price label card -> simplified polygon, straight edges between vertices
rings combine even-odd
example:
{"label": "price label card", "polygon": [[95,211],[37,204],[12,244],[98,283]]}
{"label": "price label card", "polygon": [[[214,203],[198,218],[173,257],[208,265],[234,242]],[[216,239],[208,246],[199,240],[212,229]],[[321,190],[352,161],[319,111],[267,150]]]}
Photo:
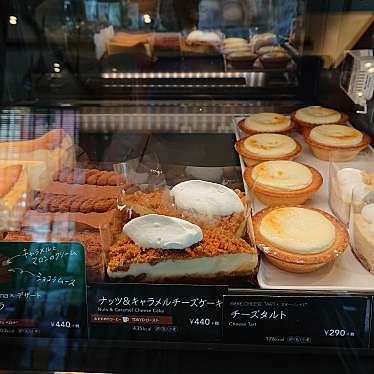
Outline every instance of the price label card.
{"label": "price label card", "polygon": [[86,295],[84,250],[80,243],[34,243],[12,242],[0,242],[0,336],[70,337],[75,338],[87,336],[86,311]]}
{"label": "price label card", "polygon": [[228,289],[222,286],[167,285],[135,284],[97,284],[88,287],[89,333],[91,338],[120,339],[170,340],[177,341],[222,341],[221,323],[223,295]]}
{"label": "price label card", "polygon": [[369,348],[370,297],[361,296],[304,296],[244,295],[242,296],[224,296],[224,303],[223,326],[224,341],[230,343],[241,343],[259,345],[312,346],[317,347],[339,346],[353,348]]}

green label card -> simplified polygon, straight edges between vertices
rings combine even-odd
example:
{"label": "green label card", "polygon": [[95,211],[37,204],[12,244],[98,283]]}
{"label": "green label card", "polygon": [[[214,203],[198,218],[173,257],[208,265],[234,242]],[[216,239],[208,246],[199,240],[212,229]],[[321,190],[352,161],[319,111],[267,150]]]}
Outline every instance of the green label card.
{"label": "green label card", "polygon": [[0,242],[0,336],[28,336],[74,338],[86,336],[86,295],[84,249],[80,243],[54,243]]}

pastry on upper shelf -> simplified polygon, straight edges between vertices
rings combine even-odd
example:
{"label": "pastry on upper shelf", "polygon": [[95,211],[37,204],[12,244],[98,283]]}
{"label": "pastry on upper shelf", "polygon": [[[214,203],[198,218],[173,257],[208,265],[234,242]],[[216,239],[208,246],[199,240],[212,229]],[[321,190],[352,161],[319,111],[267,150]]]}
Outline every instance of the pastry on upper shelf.
{"label": "pastry on upper shelf", "polygon": [[282,69],[286,68],[291,59],[291,57],[285,52],[267,52],[267,53],[260,54],[259,59],[263,67],[267,69]]}
{"label": "pastry on upper shelf", "polygon": [[278,45],[277,38],[275,34],[271,33],[264,33],[262,34],[258,34],[253,36],[250,40],[250,44],[253,49],[254,52],[256,52],[261,48],[265,46],[274,46]]}
{"label": "pastry on upper shelf", "polygon": [[107,273],[109,277],[114,280],[164,283],[165,282],[191,282],[242,277],[249,277],[257,267],[258,258],[256,249],[252,248],[243,239],[234,239],[227,236],[218,229],[204,229],[183,219],[155,214],[151,214],[136,218],[128,222],[123,228],[123,232],[111,246],[108,251],[108,260]]}
{"label": "pastry on upper shelf", "polygon": [[181,52],[181,34],[176,32],[163,32],[161,33],[154,33],[153,40],[154,52],[156,56],[165,57],[169,57],[180,56]]}
{"label": "pastry on upper shelf", "polygon": [[248,50],[244,51],[236,51],[226,54],[226,59],[230,64],[232,68],[237,69],[251,69],[255,60],[256,60],[257,56],[253,53]]}
{"label": "pastry on upper shelf", "polygon": [[247,166],[252,166],[264,161],[277,160],[292,160],[302,151],[302,147],[297,141],[290,137],[282,134],[263,133],[253,135],[239,139],[236,143],[235,146],[236,151],[242,156]]}
{"label": "pastry on upper shelf", "polygon": [[352,250],[356,257],[360,262],[370,273],[374,274],[374,206],[373,202],[368,204],[359,204],[362,206],[356,207],[353,211],[353,227],[349,227],[352,232]]}
{"label": "pastry on upper shelf", "polygon": [[363,195],[366,190],[373,189],[374,192],[374,173],[369,173],[364,170],[354,169],[356,168],[346,167],[348,168],[343,168],[334,172],[330,169],[329,198],[329,204],[331,209],[338,218],[346,224],[349,224],[350,211],[352,199],[352,193],[354,189],[357,195],[361,190]]}
{"label": "pastry on upper shelf", "polygon": [[301,129],[301,132],[319,125],[326,124],[345,124],[348,120],[348,116],[345,114],[332,109],[319,106],[310,106],[299,109],[291,114],[291,117]]}
{"label": "pastry on upper shelf", "polygon": [[288,272],[301,273],[312,272],[335,260],[347,247],[349,243],[349,235],[343,224],[331,215],[323,211],[318,209],[300,206],[284,207],[278,207],[266,208],[256,214],[253,219],[254,233],[258,245],[258,249],[262,251],[268,260],[277,267]]}
{"label": "pastry on upper shelf", "polygon": [[224,47],[228,47],[244,45],[248,45],[248,41],[246,39],[238,37],[230,37],[224,39],[223,42]]}
{"label": "pastry on upper shelf", "polygon": [[220,184],[198,180],[189,180],[178,184],[170,190],[157,190],[149,193],[138,191],[132,194],[125,194],[121,199],[121,204],[126,206],[136,215],[143,215],[153,213],[185,219],[199,226],[203,229],[208,228],[214,228],[219,229],[224,232],[229,236],[241,237],[245,231],[245,195],[238,190],[233,190]]}
{"label": "pastry on upper shelf", "polygon": [[292,131],[294,124],[289,117],[280,114],[274,113],[258,113],[249,115],[247,118],[241,120],[238,125],[241,130],[246,133],[250,135],[261,133],[277,133],[286,134]]}
{"label": "pastry on upper shelf", "polygon": [[186,53],[207,54],[216,54],[220,52],[222,42],[222,38],[218,33],[209,31],[193,30],[195,31],[190,32],[182,43],[182,52]]}
{"label": "pastry on upper shelf", "polygon": [[345,161],[349,161],[355,158],[356,155],[370,144],[371,140],[368,135],[360,131],[345,125],[328,124],[315,127],[309,131],[305,131],[304,136],[306,142],[309,146],[312,152],[315,157],[322,160]]}
{"label": "pastry on upper shelf", "polygon": [[260,48],[255,52],[259,55],[262,55],[268,53],[275,53],[273,52],[282,53],[287,53],[287,51],[282,47],[278,45],[273,45],[269,46],[265,46]]}
{"label": "pastry on upper shelf", "polygon": [[0,231],[13,231],[18,229],[22,220],[28,204],[29,202],[29,188],[27,176],[22,165],[12,165],[10,166],[0,168]]}
{"label": "pastry on upper shelf", "polygon": [[75,156],[73,142],[70,136],[65,133],[63,129],[58,130],[53,130],[40,137],[33,140],[28,140],[9,142],[0,142],[0,167],[4,167],[14,165],[22,165],[27,175],[30,186],[33,190],[40,190],[47,186],[52,180],[54,174],[59,170],[65,166],[73,166],[75,162]]}
{"label": "pastry on upper shelf", "polygon": [[292,161],[281,160],[275,161],[268,161],[260,163],[255,166],[246,168],[244,178],[249,188],[253,189],[258,199],[266,205],[270,206],[285,205],[300,205],[305,203],[322,185],[323,179],[320,173],[312,167]]}

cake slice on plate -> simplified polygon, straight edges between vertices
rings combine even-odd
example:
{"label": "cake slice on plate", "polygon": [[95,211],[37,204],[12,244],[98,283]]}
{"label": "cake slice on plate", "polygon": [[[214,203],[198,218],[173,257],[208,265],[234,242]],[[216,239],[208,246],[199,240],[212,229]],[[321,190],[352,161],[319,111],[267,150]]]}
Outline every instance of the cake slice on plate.
{"label": "cake slice on plate", "polygon": [[258,260],[257,251],[241,239],[234,239],[222,234],[219,230],[209,229],[203,230],[198,226],[182,219],[155,214],[150,214],[133,219],[124,226],[123,232],[115,242],[108,250],[108,259],[107,274],[113,280],[163,283],[168,282],[195,282],[199,280],[205,281],[221,279],[230,279],[238,277],[249,277],[257,267]]}

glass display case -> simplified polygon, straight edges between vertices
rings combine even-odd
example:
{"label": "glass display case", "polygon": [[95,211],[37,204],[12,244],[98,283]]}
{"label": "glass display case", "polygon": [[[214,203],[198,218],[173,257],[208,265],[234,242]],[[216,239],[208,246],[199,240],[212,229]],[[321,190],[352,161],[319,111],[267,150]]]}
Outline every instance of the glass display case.
{"label": "glass display case", "polygon": [[331,371],[370,370],[373,341],[374,278],[371,272],[373,160],[372,138],[374,71],[374,7],[369,1],[196,0],[185,2],[171,0],[14,0],[1,3],[0,105],[0,321],[1,369],[64,371],[154,371],[207,372],[248,370],[248,359],[255,370],[274,369],[274,362],[285,365],[292,361],[289,372],[314,371],[322,364]]}

